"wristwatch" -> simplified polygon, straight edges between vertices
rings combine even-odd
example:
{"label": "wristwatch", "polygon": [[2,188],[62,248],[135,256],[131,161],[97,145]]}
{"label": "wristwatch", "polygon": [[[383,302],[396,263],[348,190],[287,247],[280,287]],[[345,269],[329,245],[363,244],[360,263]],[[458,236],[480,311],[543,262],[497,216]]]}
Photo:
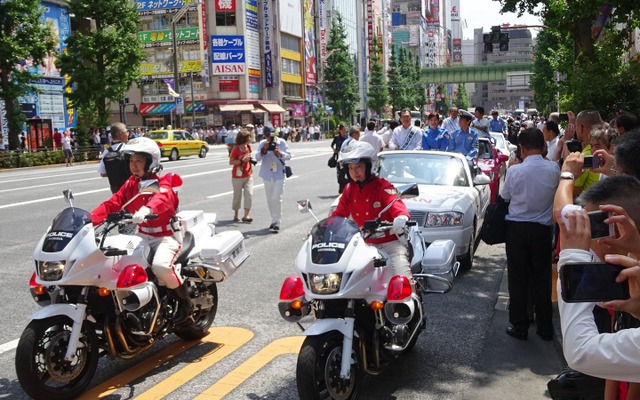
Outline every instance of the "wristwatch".
{"label": "wristwatch", "polygon": [[567,171],[565,171],[560,174],[560,179],[568,179],[576,181],[574,176],[571,172]]}

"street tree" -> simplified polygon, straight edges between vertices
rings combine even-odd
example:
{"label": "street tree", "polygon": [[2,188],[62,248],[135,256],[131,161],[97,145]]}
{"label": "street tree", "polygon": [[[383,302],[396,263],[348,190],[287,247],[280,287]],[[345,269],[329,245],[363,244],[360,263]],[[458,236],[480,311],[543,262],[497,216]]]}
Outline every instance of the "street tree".
{"label": "street tree", "polygon": [[381,49],[376,37],[374,35],[373,46],[373,53],[370,57],[369,78],[369,82],[367,96],[368,101],[367,106],[381,116],[383,108],[389,103],[389,93],[384,73],[384,68],[382,62],[382,56]]}
{"label": "street tree", "polygon": [[82,21],[91,20],[95,27],[74,31],[70,36],[67,43],[67,53],[61,57],[58,64],[62,72],[70,76],[69,87],[74,86],[74,92],[69,96],[74,105],[82,111],[94,110],[96,114],[95,125],[108,126],[110,114],[110,104],[123,100],[126,92],[140,76],[139,64],[143,61],[143,53],[136,35],[139,24],[135,3],[128,0],[75,0],[70,2],[69,11]]}
{"label": "street tree", "polygon": [[395,101],[399,111],[406,108],[412,109],[414,105],[414,93],[413,86],[416,84],[413,81],[413,65],[410,53],[403,47],[401,47],[398,54],[397,64],[398,78],[397,76],[398,84],[398,90]]}
{"label": "street tree", "polygon": [[400,110],[397,99],[401,90],[400,86],[401,84],[401,77],[398,70],[397,56],[396,52],[397,52],[396,48],[394,44],[391,44],[391,49],[387,73],[388,82],[389,98],[389,102],[392,107],[394,112]]}
{"label": "street tree", "polygon": [[347,36],[342,16],[337,12],[331,20],[327,49],[328,55],[325,70],[325,80],[327,101],[341,121],[346,120],[350,121],[355,114],[356,104],[359,99],[357,88],[355,69],[355,64],[350,54],[346,40]]}
{"label": "street tree", "polygon": [[455,101],[455,105],[460,109],[465,109],[469,108],[470,104],[470,100],[464,83],[459,83],[458,88],[457,95]]}
{"label": "street tree", "polygon": [[45,24],[42,20],[44,10],[39,0],[2,0],[0,5],[0,98],[3,102],[8,123],[8,137],[9,149],[17,149],[19,145],[19,134],[25,122],[18,100],[23,95],[37,90],[28,82],[38,76],[29,71],[29,65],[38,66],[43,63],[46,57],[51,55],[55,52],[56,40],[52,27]]}
{"label": "street tree", "polygon": [[426,83],[421,70],[419,57],[416,55],[414,61],[412,74],[411,79],[413,83],[413,103],[414,108],[423,109],[426,102]]}

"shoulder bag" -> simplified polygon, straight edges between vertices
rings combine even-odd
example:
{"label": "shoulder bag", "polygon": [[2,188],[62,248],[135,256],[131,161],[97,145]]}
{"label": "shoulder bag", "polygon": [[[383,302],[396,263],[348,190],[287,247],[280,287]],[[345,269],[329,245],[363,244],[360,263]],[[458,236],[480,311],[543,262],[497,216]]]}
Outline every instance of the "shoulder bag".
{"label": "shoulder bag", "polygon": [[508,213],[509,202],[505,201],[502,197],[498,196],[495,202],[488,205],[482,227],[480,233],[480,239],[489,245],[492,245],[506,242],[507,228],[507,223],[505,218]]}

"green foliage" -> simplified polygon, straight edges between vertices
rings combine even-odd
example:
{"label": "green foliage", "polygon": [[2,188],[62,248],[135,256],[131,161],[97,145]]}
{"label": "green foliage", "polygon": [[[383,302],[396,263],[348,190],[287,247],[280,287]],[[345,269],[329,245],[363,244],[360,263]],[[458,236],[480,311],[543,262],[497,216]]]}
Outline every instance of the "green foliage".
{"label": "green foliage", "polygon": [[470,100],[464,83],[460,84],[459,83],[457,95],[454,104],[460,109],[466,109],[470,107]]}
{"label": "green foliage", "polygon": [[397,100],[401,91],[401,77],[398,70],[396,51],[395,45],[392,44],[391,49],[391,56],[389,60],[389,64],[387,72],[388,81],[389,97],[389,101],[394,111],[399,111],[400,109]]}
{"label": "green foliage", "polygon": [[381,116],[383,108],[388,104],[389,98],[389,94],[384,73],[384,68],[382,62],[382,58],[381,49],[376,37],[374,35],[373,47],[374,51],[370,58],[369,79],[367,98],[368,99],[367,106]]}
{"label": "green foliage", "polygon": [[401,47],[397,52],[392,45],[391,59],[389,63],[388,78],[390,101],[395,112],[407,108],[414,110],[421,110],[426,102],[426,83],[422,76],[418,56],[414,60],[408,50]]}
{"label": "green foliage", "polygon": [[350,120],[355,113],[356,104],[359,99],[355,70],[356,71],[355,65],[353,59],[349,53],[348,48],[345,29],[342,17],[340,13],[336,13],[336,17],[332,18],[327,49],[328,56],[327,61],[327,65],[324,72],[326,89],[326,95],[328,104],[333,108],[334,113],[342,119],[346,119]]}
{"label": "green foliage", "polygon": [[55,51],[56,41],[51,27],[46,25],[41,21],[43,10],[39,0],[1,0],[0,5],[0,99],[4,100],[9,126],[9,149],[16,149],[20,146],[18,136],[25,121],[24,116],[18,103],[18,98],[26,94],[30,91],[35,91],[34,87],[28,84],[29,80],[35,77],[22,67],[26,61],[35,65],[41,64],[47,55],[51,54]]}
{"label": "green foliage", "polygon": [[71,2],[69,12],[75,14],[80,20],[89,19],[95,21],[95,29],[84,29],[72,32],[68,40],[67,54],[60,58],[58,65],[62,72],[70,76],[69,85],[77,85],[70,97],[73,103],[79,110],[88,109],[96,112],[96,126],[105,126],[109,124],[110,104],[122,100],[132,83],[140,78],[139,65],[143,59],[143,53],[136,35],[139,23],[135,4],[127,0],[76,0]]}

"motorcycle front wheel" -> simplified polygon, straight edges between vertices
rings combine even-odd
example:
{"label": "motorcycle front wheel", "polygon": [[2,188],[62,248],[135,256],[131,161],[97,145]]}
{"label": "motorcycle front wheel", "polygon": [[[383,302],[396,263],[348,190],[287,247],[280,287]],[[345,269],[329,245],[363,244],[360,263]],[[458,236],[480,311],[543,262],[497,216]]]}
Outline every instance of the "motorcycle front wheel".
{"label": "motorcycle front wheel", "polygon": [[80,343],[76,351],[76,360],[69,362],[64,360],[71,334],[72,320],[65,316],[57,316],[46,319],[31,321],[22,333],[17,347],[15,364],[18,379],[24,391],[34,399],[67,399],[77,397],[86,389],[94,375],[98,364],[98,343],[94,333],[84,325],[80,339]]}
{"label": "motorcycle front wheel", "polygon": [[[204,337],[207,333],[214,320],[217,313],[218,297],[217,287],[214,282],[202,290],[205,294],[207,302],[212,305],[208,308],[199,310],[195,309],[193,315],[195,322],[188,326],[175,332],[177,336],[184,340],[194,340]],[[198,285],[205,285],[202,283],[198,283]]]}
{"label": "motorcycle front wheel", "polygon": [[352,400],[358,397],[364,374],[359,361],[359,351],[355,340],[351,355],[352,356],[350,375],[349,379],[340,379],[340,374],[342,355],[343,336],[336,332],[330,332],[317,336],[309,336],[304,341],[298,357],[296,376],[298,391],[301,400]]}

